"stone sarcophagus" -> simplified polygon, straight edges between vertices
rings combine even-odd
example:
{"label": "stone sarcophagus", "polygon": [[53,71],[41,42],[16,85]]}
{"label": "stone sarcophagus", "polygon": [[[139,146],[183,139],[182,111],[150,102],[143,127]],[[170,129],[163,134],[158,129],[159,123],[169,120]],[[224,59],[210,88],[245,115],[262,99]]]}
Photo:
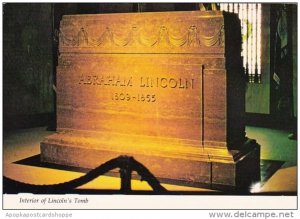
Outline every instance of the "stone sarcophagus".
{"label": "stone sarcophagus", "polygon": [[41,159],[45,162],[88,168],[93,168],[120,155],[129,155],[145,165],[154,175],[163,181],[167,180],[188,185],[208,186],[215,189],[219,186],[238,187],[247,187],[254,181],[259,180],[259,145],[245,137],[244,113],[245,99],[245,85],[242,68],[240,25],[238,18],[233,15],[215,11],[208,12],[192,11],[188,12],[177,12],[85,15],[64,16],[61,22],[59,44],[60,55],[57,70],[57,133],[48,137],[41,142]]}

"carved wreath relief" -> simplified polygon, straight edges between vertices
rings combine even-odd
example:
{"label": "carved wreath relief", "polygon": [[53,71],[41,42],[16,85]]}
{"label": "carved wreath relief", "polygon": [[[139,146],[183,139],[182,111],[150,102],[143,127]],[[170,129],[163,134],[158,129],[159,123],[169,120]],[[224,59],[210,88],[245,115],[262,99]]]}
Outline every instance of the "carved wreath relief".
{"label": "carved wreath relief", "polygon": [[116,32],[111,27],[107,26],[104,31],[95,37],[90,36],[84,27],[82,27],[78,30],[77,34],[69,35],[65,35],[63,31],[60,32],[59,37],[60,42],[62,46],[71,47],[99,47],[109,45],[117,46],[118,47],[134,46],[154,47],[158,46],[175,47],[202,47],[200,46],[211,47],[215,46],[218,47],[224,47],[224,25],[220,25],[220,27],[217,32],[210,36],[205,35],[204,33],[200,33],[199,28],[195,25],[191,25],[186,29],[184,34],[177,35],[169,30],[166,26],[162,25],[158,32],[149,34],[147,35],[143,33],[142,28],[134,25],[131,29],[121,34]]}

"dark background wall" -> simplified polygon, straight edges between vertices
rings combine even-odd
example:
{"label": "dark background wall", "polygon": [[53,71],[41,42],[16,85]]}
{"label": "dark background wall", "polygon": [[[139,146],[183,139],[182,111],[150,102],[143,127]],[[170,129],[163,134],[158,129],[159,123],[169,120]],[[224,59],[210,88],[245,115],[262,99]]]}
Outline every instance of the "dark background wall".
{"label": "dark background wall", "polygon": [[3,120],[4,130],[8,129],[30,127],[36,125],[40,125],[45,124],[48,115],[54,111],[52,86],[53,80],[52,39],[52,18],[51,14],[52,6],[49,4],[5,4],[3,8]]}
{"label": "dark background wall", "polygon": [[[119,3],[91,3],[87,4],[79,3],[59,3],[55,4],[45,3],[8,3],[3,5],[3,121],[4,131],[20,128],[34,127],[43,125],[47,125],[51,129],[55,129],[55,93],[53,89],[55,82],[55,68],[57,64],[58,50],[58,42],[57,35],[60,21],[62,16],[68,14],[120,13],[137,12],[199,10],[199,5],[195,3]],[[271,32],[276,32],[276,25],[273,16],[279,8],[275,5],[265,4],[263,8],[263,38],[266,42],[263,47],[264,71],[262,84],[249,84],[246,95],[246,109],[248,113],[248,123],[252,125],[269,126],[279,126],[279,128],[290,128],[290,120],[297,116],[297,55],[295,49],[289,50],[291,62],[287,80],[291,83],[287,86],[291,86],[290,102],[288,108],[287,115],[276,112],[276,98],[279,99],[281,94],[272,87],[272,51],[275,45]],[[290,16],[290,33],[289,44],[294,49],[297,43],[297,5],[292,5],[289,10],[293,16]],[[284,125],[279,119],[284,117],[286,121]]]}

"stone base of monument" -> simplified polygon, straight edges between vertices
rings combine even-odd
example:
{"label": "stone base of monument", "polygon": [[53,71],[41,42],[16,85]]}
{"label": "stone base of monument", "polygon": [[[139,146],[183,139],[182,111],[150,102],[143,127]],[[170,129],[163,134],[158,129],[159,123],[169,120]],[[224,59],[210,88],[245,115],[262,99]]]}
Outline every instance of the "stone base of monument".
{"label": "stone base of monument", "polygon": [[211,184],[213,189],[229,189],[240,190],[249,189],[256,183],[260,181],[260,145],[257,144],[255,140],[248,139],[243,145],[241,150],[229,150],[226,155],[221,155],[216,156],[216,153],[210,153],[211,169],[212,178],[211,179]]}
{"label": "stone base of monument", "polygon": [[216,189],[234,189],[247,188],[253,183],[259,181],[260,177],[259,162],[259,145],[254,141],[249,140],[244,144],[242,151],[230,150],[222,147],[218,148],[209,148],[199,145],[199,142],[179,139],[159,138],[144,136],[131,136],[123,134],[79,131],[64,131],[50,136],[41,142],[41,156],[42,162],[54,163],[69,166],[88,168],[92,169],[112,159],[121,155],[133,156],[138,161],[144,165],[162,182],[171,182],[181,185],[186,185]]}

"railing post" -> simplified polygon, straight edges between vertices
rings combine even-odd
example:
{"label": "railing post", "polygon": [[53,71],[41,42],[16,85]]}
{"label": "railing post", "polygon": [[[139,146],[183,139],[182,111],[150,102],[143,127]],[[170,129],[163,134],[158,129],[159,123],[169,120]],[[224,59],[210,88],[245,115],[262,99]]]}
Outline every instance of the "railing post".
{"label": "railing post", "polygon": [[126,193],[130,192],[131,190],[131,175],[132,171],[131,164],[131,157],[123,156],[122,157],[122,163],[120,169],[121,185],[121,189],[120,187],[121,192]]}

